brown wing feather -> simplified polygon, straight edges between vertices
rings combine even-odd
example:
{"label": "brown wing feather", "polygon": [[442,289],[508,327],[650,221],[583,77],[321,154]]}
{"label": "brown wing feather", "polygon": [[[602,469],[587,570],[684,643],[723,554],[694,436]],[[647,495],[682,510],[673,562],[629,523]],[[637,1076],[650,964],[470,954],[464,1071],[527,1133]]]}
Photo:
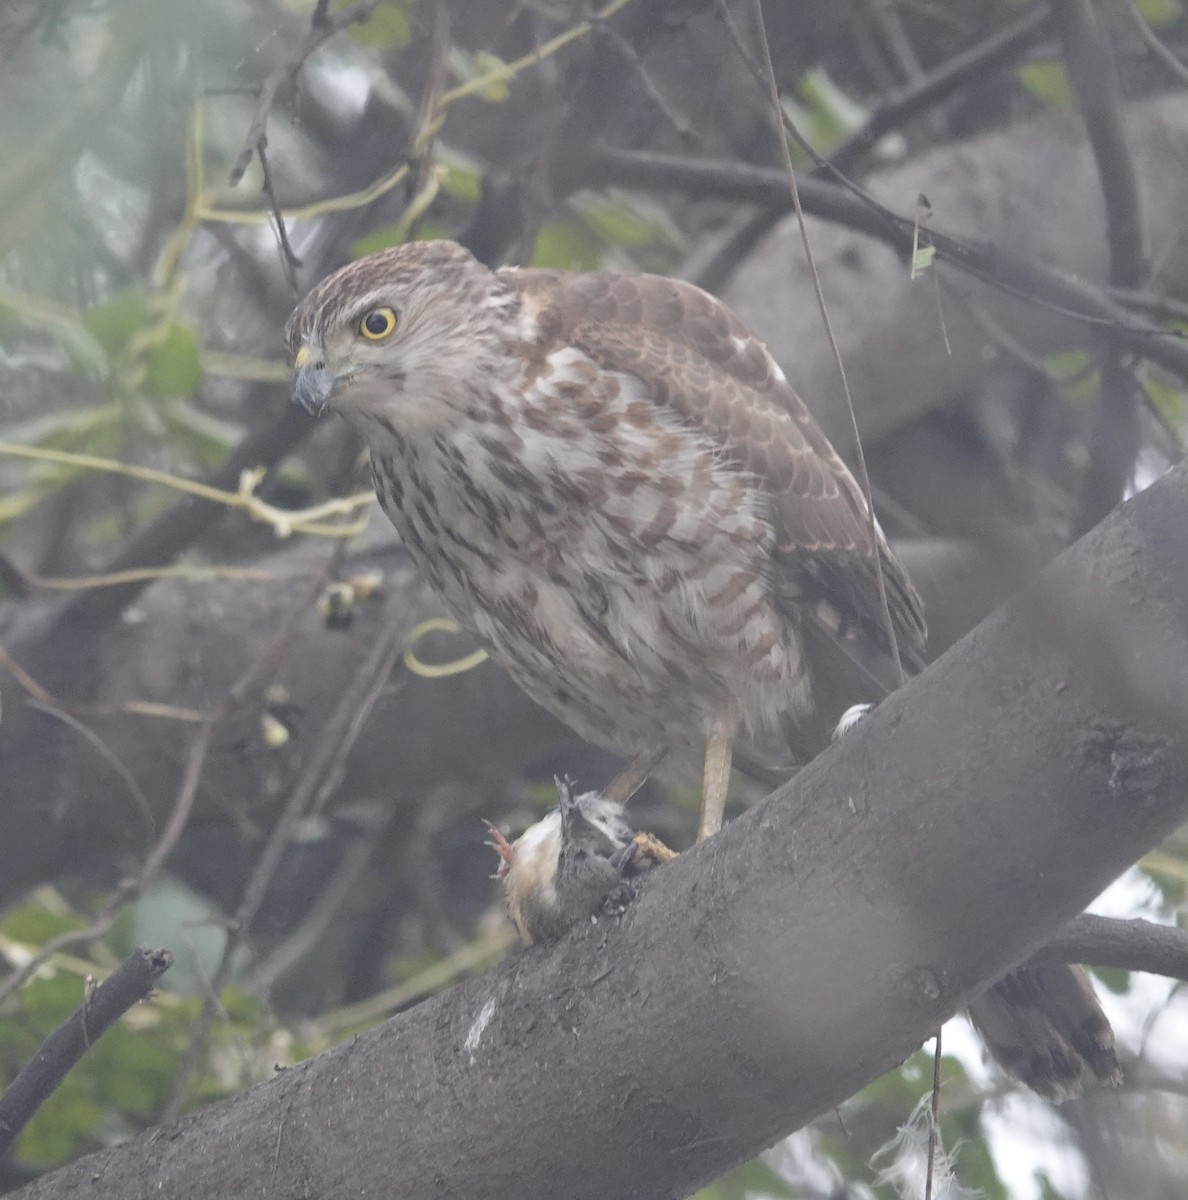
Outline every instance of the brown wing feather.
{"label": "brown wing feather", "polygon": [[628,373],[641,380],[652,399],[709,432],[729,456],[758,480],[769,497],[776,545],[773,551],[772,590],[775,603],[801,623],[816,615],[822,600],[834,610],[836,625],[822,630],[839,643],[857,631],[884,655],[890,651],[879,603],[876,562],[881,561],[891,617],[903,663],[911,671],[921,666],[925,632],[920,601],[907,576],[880,535],[872,539],[869,512],[858,485],[764,345],[722,303],[691,284],[659,276],[602,273],[579,275],[540,271],[516,272],[518,287],[541,300],[546,338],[558,337],[578,347],[607,369]]}

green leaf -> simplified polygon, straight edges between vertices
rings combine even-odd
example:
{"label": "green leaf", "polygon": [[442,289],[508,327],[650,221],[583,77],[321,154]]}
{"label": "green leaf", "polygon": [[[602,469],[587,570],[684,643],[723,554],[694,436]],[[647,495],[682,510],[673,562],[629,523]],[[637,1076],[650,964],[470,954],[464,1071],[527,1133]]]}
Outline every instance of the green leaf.
{"label": "green leaf", "polygon": [[552,221],[542,226],[535,240],[530,265],[534,267],[579,270],[594,270],[599,266],[599,248],[587,233],[566,222]]}
{"label": "green leaf", "polygon": [[585,215],[598,234],[610,244],[626,247],[638,247],[650,244],[657,236],[656,224],[633,210],[626,203],[608,203],[589,207]]}
{"label": "green leaf", "polygon": [[910,278],[914,279],[933,265],[935,257],[935,245],[917,242],[913,251],[910,269]]}
{"label": "green leaf", "polygon": [[443,190],[454,197],[467,203],[477,203],[481,194],[482,178],[479,170],[452,164],[448,164],[442,184]]}
{"label": "green leaf", "polygon": [[1127,995],[1131,988],[1131,975],[1129,971],[1117,968],[1101,967],[1093,967],[1092,973],[1108,990],[1117,995]]}
{"label": "green leaf", "polygon": [[62,933],[82,927],[82,921],[75,915],[50,912],[39,906],[30,906],[15,908],[9,912],[0,926],[5,936],[16,941],[39,947],[52,938]]}
{"label": "green leaf", "polygon": [[1176,386],[1164,378],[1153,373],[1148,373],[1143,383],[1148,399],[1170,428],[1181,431],[1188,417],[1188,407],[1184,390]]}
{"label": "green leaf", "polygon": [[1087,354],[1078,348],[1045,356],[1044,362],[1054,378],[1065,401],[1075,405],[1087,404],[1096,400],[1100,391],[1100,375]]}
{"label": "green leaf", "polygon": [[200,382],[203,375],[197,338],[193,330],[181,323],[173,323],[159,342],[153,346],[147,357],[146,372],[142,385],[147,394],[159,396],[182,396],[190,394]]}
{"label": "green leaf", "polygon": [[1062,63],[1053,61],[1024,64],[1017,68],[1017,74],[1023,86],[1037,98],[1049,105],[1069,112],[1075,108],[1075,96]]}
{"label": "green leaf", "polygon": [[144,296],[135,292],[126,292],[99,306],[90,310],[83,315],[83,324],[110,355],[117,355],[135,333],[147,327],[151,319],[147,302]]}
{"label": "green leaf", "polygon": [[405,239],[401,225],[394,224],[385,226],[354,239],[349,245],[349,254],[351,258],[360,258],[401,243]]}
{"label": "green leaf", "polygon": [[807,107],[812,134],[811,139],[818,148],[828,149],[862,124],[869,111],[841,89],[823,68],[812,68],[803,75],[797,90]]}
{"label": "green leaf", "polygon": [[1179,0],[1137,0],[1137,7],[1141,15],[1148,25],[1155,27],[1167,26],[1175,23],[1184,11]]}
{"label": "green leaf", "polygon": [[[505,68],[507,64],[497,56],[487,51],[481,51],[475,55],[473,60],[476,76],[480,77],[497,72]],[[500,103],[506,100],[509,94],[508,81],[505,77],[488,82],[479,94],[490,103]]]}
{"label": "green leaf", "polygon": [[[349,38],[360,45],[382,50],[393,51],[401,49],[410,42],[412,31],[407,9],[409,5],[401,0],[386,0],[378,5],[367,22],[350,26],[347,31]],[[348,0],[340,0],[336,7],[342,8]]]}

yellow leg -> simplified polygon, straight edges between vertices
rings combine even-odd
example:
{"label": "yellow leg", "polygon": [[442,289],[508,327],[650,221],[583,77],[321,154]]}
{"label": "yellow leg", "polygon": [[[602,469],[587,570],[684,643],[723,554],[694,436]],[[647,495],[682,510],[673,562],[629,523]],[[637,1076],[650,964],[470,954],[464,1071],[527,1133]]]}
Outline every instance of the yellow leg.
{"label": "yellow leg", "polygon": [[657,838],[654,834],[647,832],[641,832],[635,835],[633,842],[637,852],[634,862],[638,869],[647,869],[671,861],[677,856],[677,852],[673,850]]}
{"label": "yellow leg", "polygon": [[660,764],[667,754],[667,748],[662,748],[643,752],[634,757],[612,781],[603,793],[604,799],[622,808],[646,781],[654,769]]}
{"label": "yellow leg", "polygon": [[714,721],[707,734],[703,777],[700,820],[697,835],[697,841],[702,841],[719,831],[722,825],[730,776],[732,757],[732,749],[735,727],[732,722]]}

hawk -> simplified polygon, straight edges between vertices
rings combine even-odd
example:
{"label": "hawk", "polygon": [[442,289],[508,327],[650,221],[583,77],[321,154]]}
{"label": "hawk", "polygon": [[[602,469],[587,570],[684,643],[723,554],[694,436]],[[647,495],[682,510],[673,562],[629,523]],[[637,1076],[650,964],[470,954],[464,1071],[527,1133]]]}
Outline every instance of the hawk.
{"label": "hawk", "polygon": [[832,706],[839,668],[879,658],[885,691],[890,648],[877,594],[880,564],[899,651],[910,668],[920,665],[924,630],[919,599],[871,519],[860,490],[763,343],[714,298],[687,283],[653,276],[486,269],[455,243],[405,245],[353,263],[321,283],[294,313],[287,334],[297,365],[296,398],[313,413],[330,406],[358,428],[369,446],[377,496],[457,621],[474,632],[531,696],[586,738],[630,757],[634,768],[611,790],[621,800],[671,747],[708,744],[703,836],[717,827],[734,738],[764,739],[782,724],[799,760],[813,757],[842,708],[872,691],[856,683]]}
{"label": "hawk", "polygon": [[[453,616],[480,640],[530,695],[585,738],[629,757],[629,765],[603,795],[620,806],[671,748],[705,746],[700,838],[720,827],[735,741],[761,747],[779,735],[802,762],[821,749],[840,713],[856,700],[877,699],[896,683],[895,650],[909,672],[922,666],[925,629],[919,597],[875,524],[857,483],[765,346],[721,302],[686,282],[651,275],[487,268],[454,242],[405,244],[353,262],[325,279],[299,304],[285,331],[296,369],[294,398],[315,415],[330,407],[358,429],[369,447],[377,498]],[[880,577],[891,620],[882,619]]]}

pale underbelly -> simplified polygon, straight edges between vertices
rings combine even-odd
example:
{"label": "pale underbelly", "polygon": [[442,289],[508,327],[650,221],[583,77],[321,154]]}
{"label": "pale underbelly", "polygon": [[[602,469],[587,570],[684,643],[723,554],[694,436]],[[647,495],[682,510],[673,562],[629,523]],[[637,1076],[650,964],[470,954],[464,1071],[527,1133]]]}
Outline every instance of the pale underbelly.
{"label": "pale underbelly", "polygon": [[605,580],[596,599],[582,592],[587,581],[524,580],[532,586],[504,586],[493,596],[477,597],[472,586],[443,587],[444,598],[458,620],[472,630],[531,697],[590,741],[627,755],[660,747],[698,746],[713,721],[727,720],[756,737],[777,729],[782,714],[793,715],[808,701],[808,687],[799,643],[791,627],[762,594],[744,595],[722,612],[713,611],[689,588],[662,590],[637,581],[628,589]]}

